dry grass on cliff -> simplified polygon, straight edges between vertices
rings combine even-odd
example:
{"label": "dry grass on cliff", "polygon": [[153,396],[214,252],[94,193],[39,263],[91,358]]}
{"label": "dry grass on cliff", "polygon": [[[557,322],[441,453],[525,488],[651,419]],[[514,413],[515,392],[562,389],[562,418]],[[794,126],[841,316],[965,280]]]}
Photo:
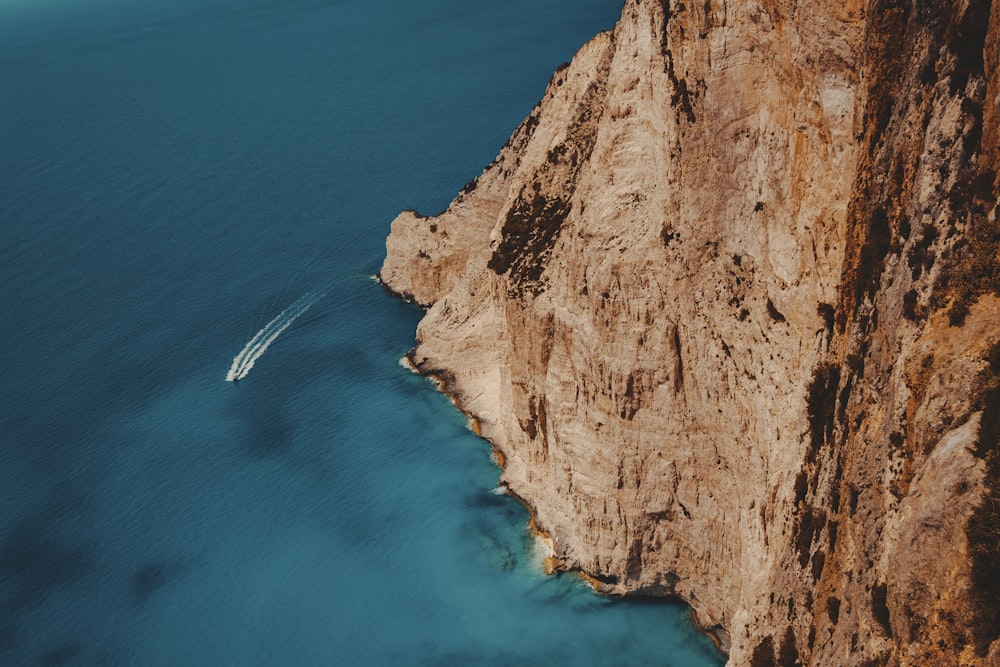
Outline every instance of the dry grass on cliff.
{"label": "dry grass on cliff", "polygon": [[1000,296],[1000,215],[991,220],[984,215],[976,217],[971,230],[969,239],[946,272],[945,285],[953,298],[948,313],[950,323],[954,326],[962,326],[971,306],[980,295],[991,292]]}
{"label": "dry grass on cliff", "polygon": [[972,577],[976,590],[974,594],[978,605],[977,616],[978,621],[973,630],[976,639],[977,651],[980,655],[985,655],[990,643],[1000,635],[1000,340],[990,348],[986,359],[987,365],[980,376],[980,396],[977,407],[983,411],[976,453],[986,461],[985,495],[983,501],[970,518],[966,530],[972,564]]}

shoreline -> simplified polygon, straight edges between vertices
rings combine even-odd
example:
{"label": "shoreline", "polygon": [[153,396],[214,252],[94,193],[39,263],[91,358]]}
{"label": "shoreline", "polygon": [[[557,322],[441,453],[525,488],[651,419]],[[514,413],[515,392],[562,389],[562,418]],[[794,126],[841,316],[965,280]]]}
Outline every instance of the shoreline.
{"label": "shoreline", "polygon": [[[729,643],[722,633],[726,630],[712,630],[702,623],[695,608],[690,602],[675,594],[660,595],[636,593],[620,593],[609,590],[608,585],[597,576],[577,567],[569,567],[556,556],[552,534],[540,525],[535,508],[530,502],[513,490],[506,481],[500,480],[499,487],[523,506],[528,513],[528,526],[533,536],[544,543],[548,555],[541,560],[542,572],[545,577],[565,573],[574,575],[589,586],[596,594],[613,599],[642,598],[681,602],[688,608],[689,616],[696,629],[711,640],[716,649],[725,657],[729,658]],[[413,373],[432,381],[439,392],[446,396],[455,408],[466,417],[466,426],[475,435],[490,446],[491,460],[501,469],[501,476],[505,470],[507,457],[492,440],[482,435],[481,423],[479,418],[464,408],[459,401],[458,393],[450,384],[447,378],[432,371],[422,371],[413,360],[416,344],[400,359],[400,363]],[[379,273],[373,277],[389,294],[426,311],[429,307],[417,302],[410,296],[396,292],[382,280]]]}

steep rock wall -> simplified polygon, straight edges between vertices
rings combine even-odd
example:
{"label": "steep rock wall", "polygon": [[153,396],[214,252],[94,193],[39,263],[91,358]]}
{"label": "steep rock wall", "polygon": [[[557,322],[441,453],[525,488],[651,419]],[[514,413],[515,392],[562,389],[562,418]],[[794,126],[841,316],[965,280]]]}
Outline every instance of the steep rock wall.
{"label": "steep rock wall", "polygon": [[628,0],[616,29],[592,39],[551,81],[542,100],[493,162],[439,217],[425,218],[409,211],[394,220],[380,277],[389,288],[429,307],[410,358],[421,372],[437,375],[505,458],[504,483],[531,505],[561,567],[584,570],[606,592],[676,595],[686,599],[737,664],[988,664],[999,655],[992,594],[981,582],[992,561],[966,537],[966,523],[991,496],[991,462],[978,425],[991,422],[988,351],[998,338],[996,223],[997,13],[988,3],[726,2],[687,3]]}

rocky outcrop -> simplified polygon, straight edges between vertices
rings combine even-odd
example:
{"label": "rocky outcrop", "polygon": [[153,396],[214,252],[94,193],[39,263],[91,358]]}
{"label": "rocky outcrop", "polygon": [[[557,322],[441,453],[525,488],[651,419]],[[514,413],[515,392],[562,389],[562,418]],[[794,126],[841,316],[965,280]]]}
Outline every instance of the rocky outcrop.
{"label": "rocky outcrop", "polygon": [[488,168],[437,218],[405,212],[394,221],[380,278],[390,289],[428,307],[410,359],[421,372],[437,376],[504,457],[503,481],[532,507],[561,567],[585,571],[605,593],[675,595],[690,602],[701,625],[717,637],[735,665],[903,665],[1000,664],[1000,558],[995,547],[1000,528],[1000,296],[1000,223],[997,219],[1000,11],[985,0],[962,2],[704,2],[628,0],[616,29],[592,39],[551,81],[543,99]]}

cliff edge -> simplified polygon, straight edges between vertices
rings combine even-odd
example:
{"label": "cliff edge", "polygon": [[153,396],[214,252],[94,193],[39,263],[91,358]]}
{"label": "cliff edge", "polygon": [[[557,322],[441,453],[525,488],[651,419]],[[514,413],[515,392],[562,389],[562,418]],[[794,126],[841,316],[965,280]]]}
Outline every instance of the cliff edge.
{"label": "cliff edge", "polygon": [[628,0],[615,30],[597,36],[553,76],[543,98],[486,170],[438,217],[405,212],[393,222],[380,278],[390,289],[428,308],[410,358],[418,370],[438,377],[505,458],[504,483],[531,505],[561,567],[587,572],[605,593],[675,595],[690,603],[701,625],[717,637],[734,665],[1000,665],[1000,228],[998,201],[1000,86],[1000,10],[988,0],[935,3],[919,0],[726,2]]}

